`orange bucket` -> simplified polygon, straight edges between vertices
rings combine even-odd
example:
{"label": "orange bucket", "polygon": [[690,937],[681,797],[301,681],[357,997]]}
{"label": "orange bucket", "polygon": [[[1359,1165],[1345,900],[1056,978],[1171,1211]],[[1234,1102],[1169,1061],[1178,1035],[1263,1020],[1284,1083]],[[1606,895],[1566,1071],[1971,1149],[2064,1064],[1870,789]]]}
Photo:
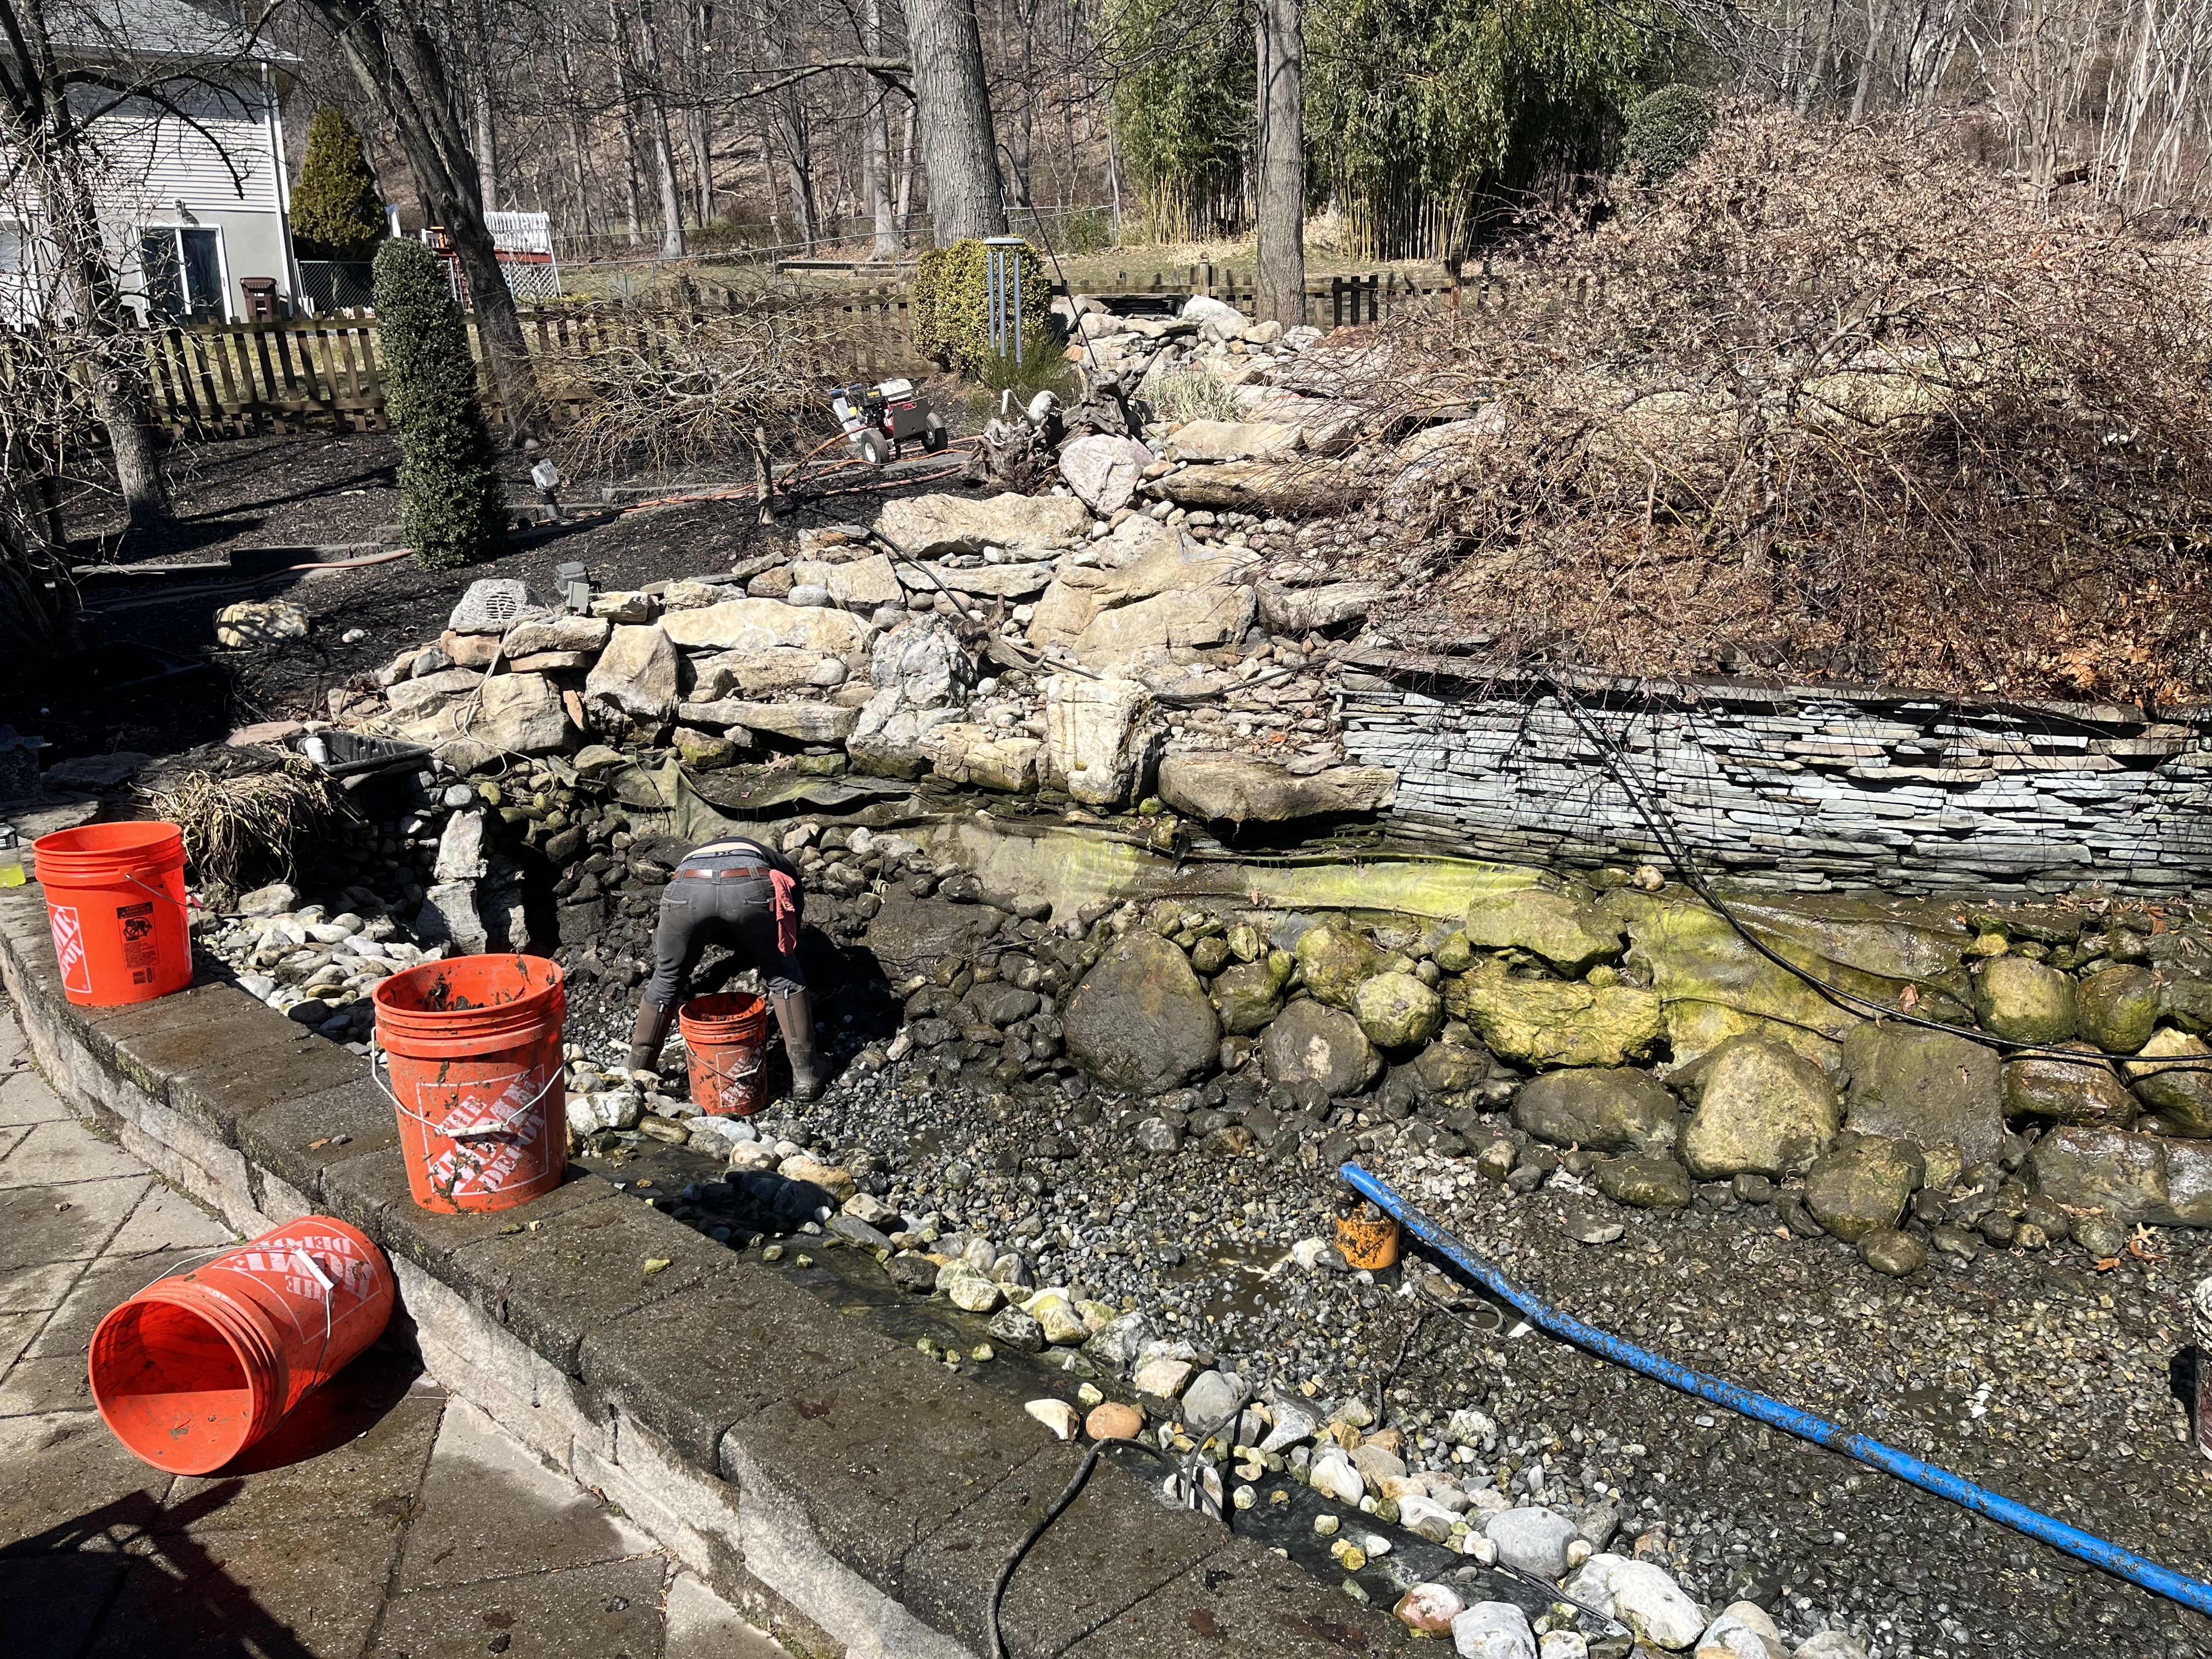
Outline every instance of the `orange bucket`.
{"label": "orange bucket", "polygon": [[376,1043],[388,1057],[390,1084],[413,1200],[421,1208],[445,1212],[497,1210],[524,1204],[559,1185],[565,1164],[565,1093],[562,1036],[566,1000],[561,969],[544,958],[495,953],[430,962],[386,978],[373,991]]}
{"label": "orange bucket", "polygon": [[1352,1268],[1379,1271],[1395,1264],[1400,1256],[1401,1227],[1395,1219],[1375,1211],[1373,1206],[1364,1206],[1359,1212],[1335,1218],[1336,1243],[1340,1253]]}
{"label": "orange bucket", "polygon": [[767,1026],[766,1004],[760,996],[725,992],[694,999],[680,1009],[678,1021],[686,1045],[692,1099],[707,1115],[747,1116],[757,1112],[763,1103],[761,1074]]}
{"label": "orange bucket", "polygon": [[361,1234],[338,1220],[314,1215],[290,1223],[190,1270],[162,1278],[108,1314],[93,1335],[88,1364],[91,1392],[103,1420],[127,1449],[157,1468],[179,1475],[202,1475],[219,1469],[264,1437],[300,1399],[342,1370],[384,1332],[393,1306],[393,1279],[385,1257]]}
{"label": "orange bucket", "polygon": [[46,894],[52,932],[67,1000],[81,1006],[104,1007],[132,1004],[163,996],[190,985],[192,973],[183,868],[185,860],[180,829],[162,821],[94,824],[43,836],[33,842],[36,872]]}

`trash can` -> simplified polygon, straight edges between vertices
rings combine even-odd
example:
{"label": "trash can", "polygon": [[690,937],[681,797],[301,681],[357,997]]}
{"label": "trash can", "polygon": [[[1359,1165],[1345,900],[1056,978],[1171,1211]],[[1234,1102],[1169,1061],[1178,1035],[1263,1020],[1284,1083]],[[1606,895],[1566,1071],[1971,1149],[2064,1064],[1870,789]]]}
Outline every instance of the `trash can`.
{"label": "trash can", "polygon": [[265,277],[242,277],[239,280],[245,296],[246,319],[253,322],[270,322],[278,319],[276,279]]}

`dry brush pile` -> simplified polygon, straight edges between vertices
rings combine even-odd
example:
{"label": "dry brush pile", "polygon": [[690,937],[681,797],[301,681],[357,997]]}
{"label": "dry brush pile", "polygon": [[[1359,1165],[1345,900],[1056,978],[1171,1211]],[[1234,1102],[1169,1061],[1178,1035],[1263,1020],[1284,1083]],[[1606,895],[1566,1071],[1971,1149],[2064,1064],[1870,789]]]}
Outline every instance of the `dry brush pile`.
{"label": "dry brush pile", "polygon": [[1735,112],[1701,158],[1666,188],[1589,234],[1564,233],[1535,252],[1546,289],[1583,295],[1579,304],[1471,313],[1447,331],[1429,317],[1384,331],[1389,412],[1410,426],[1462,407],[1475,418],[1401,444],[1389,500],[1425,559],[1395,620],[1406,642],[1486,638],[1513,663],[1569,663],[1630,673],[1694,673],[1723,668],[1999,696],[2104,699],[2172,705],[2212,687],[2203,554],[2212,538],[2212,410],[2203,244],[2148,243],[2106,222],[2045,216],[2009,185],[1961,158],[1948,133],[1814,125],[1764,109]]}

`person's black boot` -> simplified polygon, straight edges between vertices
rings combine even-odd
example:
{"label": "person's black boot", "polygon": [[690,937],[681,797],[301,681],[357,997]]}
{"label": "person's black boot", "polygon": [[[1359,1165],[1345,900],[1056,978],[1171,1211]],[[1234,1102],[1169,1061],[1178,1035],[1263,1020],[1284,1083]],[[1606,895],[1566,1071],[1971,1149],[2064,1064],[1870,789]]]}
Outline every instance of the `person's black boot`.
{"label": "person's black boot", "polygon": [[672,1018],[672,1009],[641,1001],[634,1028],[628,1068],[634,1077],[641,1073],[657,1080],[657,1068]]}
{"label": "person's black boot", "polygon": [[806,1102],[818,1098],[829,1078],[816,1046],[811,1003],[806,991],[772,994],[770,1000],[783,1039],[793,1076],[792,1097],[797,1101]]}

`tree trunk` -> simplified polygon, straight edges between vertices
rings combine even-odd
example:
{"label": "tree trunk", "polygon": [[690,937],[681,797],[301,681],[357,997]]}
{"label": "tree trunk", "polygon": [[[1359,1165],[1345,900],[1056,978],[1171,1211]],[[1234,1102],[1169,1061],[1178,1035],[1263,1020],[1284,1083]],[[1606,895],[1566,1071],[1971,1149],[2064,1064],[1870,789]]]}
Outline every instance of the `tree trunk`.
{"label": "tree trunk", "polygon": [[661,252],[665,257],[680,258],[687,252],[682,219],[681,192],[676,175],[665,88],[661,82],[657,38],[650,0],[639,0],[635,23],[641,108],[662,215]]}
{"label": "tree trunk", "polygon": [[1277,320],[1287,328],[1305,323],[1303,225],[1304,185],[1303,158],[1302,46],[1300,0],[1259,0],[1256,29],[1258,146],[1256,311],[1261,320]]}
{"label": "tree trunk", "polygon": [[995,133],[988,92],[975,0],[908,0],[908,53],[917,108],[919,142],[938,245],[1004,234],[1006,223],[996,159]]}
{"label": "tree trunk", "polygon": [[1822,88],[1828,72],[1829,57],[1832,47],[1839,0],[1826,0],[1823,20],[1810,67],[1800,82],[1795,106],[1796,114],[1802,119],[1808,116]]}
{"label": "tree trunk", "polygon": [[386,12],[381,0],[306,0],[335,36],[349,68],[368,102],[396,131],[428,214],[444,228],[460,263],[474,313],[484,366],[510,432],[518,436],[540,432],[544,421],[520,315],[482,214],[480,179],[443,71],[440,47],[422,26]]}
{"label": "tree trunk", "polygon": [[917,118],[915,106],[910,98],[905,101],[901,121],[900,161],[897,171],[895,200],[895,211],[902,238],[910,224],[915,166]]}
{"label": "tree trunk", "polygon": [[[879,262],[895,259],[901,248],[893,198],[890,147],[888,96],[884,88],[870,77],[862,87],[868,102],[862,118],[861,173],[873,225],[870,258]],[[885,55],[880,0],[864,0],[863,16],[865,50],[877,57]]]}
{"label": "tree trunk", "polygon": [[[497,135],[491,96],[490,76],[488,61],[484,70],[476,77],[473,101],[476,155],[479,172],[481,210],[487,213],[499,210],[500,179]],[[488,60],[490,42],[486,42]]]}

